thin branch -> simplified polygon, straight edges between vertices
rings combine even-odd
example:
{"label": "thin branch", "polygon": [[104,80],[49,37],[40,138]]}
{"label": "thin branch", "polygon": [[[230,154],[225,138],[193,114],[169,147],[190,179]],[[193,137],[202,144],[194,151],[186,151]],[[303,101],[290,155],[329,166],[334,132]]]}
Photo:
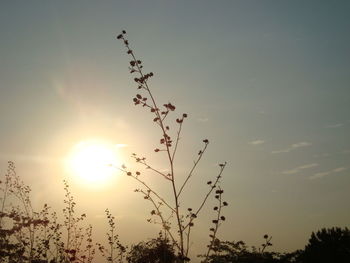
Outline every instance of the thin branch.
{"label": "thin branch", "polygon": [[[171,159],[172,159],[172,162],[174,162],[174,160],[177,149],[180,138],[180,136],[182,128],[182,123],[184,122],[180,122],[179,127],[177,134],[176,140],[173,152]],[[180,191],[181,193],[181,188]],[[179,194],[178,195],[179,197]]]}
{"label": "thin branch", "polygon": [[178,193],[177,197],[179,197],[185,186],[190,178],[193,174],[194,171],[201,159],[204,153],[205,152],[208,145],[208,142],[206,142],[204,147],[201,151],[200,149],[197,160],[195,161],[193,166],[190,171],[186,179],[182,185]]}
{"label": "thin branch", "polygon": [[190,225],[195,218],[197,218],[198,215],[204,206],[208,198],[212,192],[216,187],[217,183],[218,184],[220,177],[221,179],[221,174],[222,174],[225,168],[226,164],[226,162],[220,165],[220,171],[214,183],[210,188],[210,189],[204,198],[201,204],[195,213],[194,212],[195,217],[191,217],[190,221],[185,225],[184,230]]}

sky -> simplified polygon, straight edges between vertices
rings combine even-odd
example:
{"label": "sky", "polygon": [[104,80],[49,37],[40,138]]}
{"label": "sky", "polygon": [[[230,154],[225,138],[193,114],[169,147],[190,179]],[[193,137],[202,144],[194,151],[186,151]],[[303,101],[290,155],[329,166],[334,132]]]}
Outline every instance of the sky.
{"label": "sky", "polygon": [[[349,1],[223,1],[171,1],[161,0],[139,1],[14,1],[0,2],[0,125],[0,173],[5,174],[8,159],[14,161],[19,175],[32,187],[33,203],[47,202],[59,210],[63,205],[63,179],[68,179],[79,207],[97,227],[105,227],[104,209],[108,207],[118,220],[121,241],[132,242],[155,236],[159,228],[146,222],[151,206],[132,190],[138,185],[127,177],[119,175],[102,188],[96,189],[88,186],[67,173],[63,162],[75,144],[85,140],[102,139],[124,147],[118,147],[121,161],[132,167],[136,166],[129,157],[134,152],[147,157],[160,169],[165,169],[164,163],[156,158],[153,150],[158,145],[159,133],[149,112],[133,105],[132,99],[138,91],[128,71],[128,57],[122,43],[115,38],[123,30],[127,30],[129,41],[138,58],[142,59],[146,71],[152,71],[156,75],[149,83],[159,102],[176,104],[178,114],[187,113],[189,117],[184,124],[176,166],[180,180],[188,171],[206,137],[211,143],[185,197],[190,206],[196,206],[207,188],[205,182],[217,174],[217,164],[224,161],[228,162],[222,181],[225,199],[231,205],[224,210],[227,221],[222,227],[218,237],[224,240],[244,240],[250,245],[259,246],[265,233],[272,235],[273,249],[281,251],[290,251],[304,247],[312,231],[331,226],[349,227],[350,217],[350,68]],[[213,215],[209,205],[199,221],[194,237],[198,242],[193,245],[194,253],[202,251]],[[150,175],[147,180],[167,196],[167,188],[156,176]]]}

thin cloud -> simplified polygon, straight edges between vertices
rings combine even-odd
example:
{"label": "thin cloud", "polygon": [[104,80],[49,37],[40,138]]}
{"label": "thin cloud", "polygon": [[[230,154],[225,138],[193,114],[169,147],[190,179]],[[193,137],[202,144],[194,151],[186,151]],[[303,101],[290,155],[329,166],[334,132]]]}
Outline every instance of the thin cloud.
{"label": "thin cloud", "polygon": [[312,144],[309,142],[297,142],[299,143],[295,143],[289,146],[288,148],[279,150],[272,151],[273,154],[281,153],[285,153],[295,150],[299,148],[311,146]]}
{"label": "thin cloud", "polygon": [[307,142],[300,142],[298,143],[292,144],[291,147],[292,149],[296,149],[297,148],[311,146],[311,143]]}
{"label": "thin cloud", "polygon": [[308,164],[298,167],[298,169],[307,169],[319,166],[317,163],[310,163],[312,164]]}
{"label": "thin cloud", "polygon": [[309,163],[311,164],[307,164],[300,166],[299,166],[290,170],[287,170],[282,172],[283,174],[287,174],[287,175],[299,173],[301,170],[313,168],[319,166],[319,164],[317,163]]}
{"label": "thin cloud", "polygon": [[290,169],[292,170],[287,170],[282,172],[282,173],[287,175],[299,173],[298,172],[301,170],[297,169]]}
{"label": "thin cloud", "polygon": [[311,180],[318,179],[323,177],[328,176],[333,174],[342,172],[348,169],[345,167],[337,167],[339,168],[335,168],[335,169],[323,172],[320,172],[313,175],[308,178]]}
{"label": "thin cloud", "polygon": [[334,173],[336,173],[341,172],[346,170],[346,168],[344,167],[341,167],[337,168],[331,171]]}
{"label": "thin cloud", "polygon": [[254,145],[260,145],[265,143],[265,141],[263,140],[256,140],[249,142],[249,144]]}
{"label": "thin cloud", "polygon": [[338,128],[344,126],[344,123],[336,123],[338,124],[327,125],[326,128]]}

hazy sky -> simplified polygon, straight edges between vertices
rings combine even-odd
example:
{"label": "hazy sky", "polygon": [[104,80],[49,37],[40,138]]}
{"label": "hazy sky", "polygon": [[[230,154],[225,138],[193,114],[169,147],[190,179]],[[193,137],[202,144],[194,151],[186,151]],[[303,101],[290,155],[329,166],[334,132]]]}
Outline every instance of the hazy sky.
{"label": "hazy sky", "polygon": [[[32,186],[34,202],[41,203],[45,200],[54,206],[63,207],[62,179],[66,177],[62,161],[76,143],[91,138],[102,138],[117,144],[127,144],[120,151],[126,163],[133,162],[127,158],[133,151],[151,158],[159,137],[149,112],[133,106],[132,101],[136,88],[127,69],[129,59],[122,44],[115,37],[122,29],[126,29],[132,46],[139,58],[144,61],[146,71],[156,73],[150,85],[162,104],[171,101],[181,112],[190,114],[182,135],[181,157],[177,163],[179,172],[187,172],[201,145],[201,139],[208,138],[211,143],[188,196],[188,202],[195,206],[207,180],[217,172],[216,164],[222,161],[229,162],[222,183],[225,190],[225,198],[230,204],[225,213],[228,220],[221,230],[220,238],[228,240],[243,240],[252,245],[259,245],[265,232],[272,235],[275,250],[293,250],[304,246],[311,232],[323,227],[350,226],[350,36],[350,1],[167,1],[163,0],[145,1],[17,1],[13,0],[0,3],[0,125],[0,172],[5,173],[7,160],[15,161],[18,172],[26,182]],[[104,190],[92,190],[71,179],[72,188],[79,206],[96,226],[105,225],[103,211],[108,206],[118,219],[122,240],[137,241],[157,233],[157,227],[145,223],[151,206],[133,192],[134,182],[128,182],[129,178],[119,178]],[[206,242],[212,214],[208,212],[199,223],[195,237]],[[149,177],[157,185],[159,180]]]}

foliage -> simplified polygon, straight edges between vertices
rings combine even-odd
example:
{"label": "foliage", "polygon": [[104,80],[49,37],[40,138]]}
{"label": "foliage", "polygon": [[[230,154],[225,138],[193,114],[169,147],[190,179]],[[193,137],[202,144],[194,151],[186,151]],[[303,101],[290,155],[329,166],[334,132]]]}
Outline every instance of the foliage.
{"label": "foliage", "polygon": [[178,257],[175,254],[174,246],[170,243],[168,239],[166,238],[160,233],[158,237],[150,240],[146,242],[141,242],[137,244],[132,246],[130,251],[128,252],[127,259],[128,263],[173,263],[180,262]]}
{"label": "foliage", "polygon": [[311,236],[306,246],[302,255],[302,261],[306,263],[314,263],[333,262],[342,263],[349,262],[350,256],[350,230],[347,228],[332,227],[334,228],[323,228],[316,232],[312,232]]}
{"label": "foliage", "polygon": [[215,240],[213,247],[214,254],[210,255],[207,262],[210,263],[287,263],[298,262],[297,259],[299,255],[299,251],[291,253],[287,253],[269,252],[265,251],[267,247],[273,246],[270,242],[272,238],[267,235],[263,235],[265,241],[258,250],[255,246],[249,247],[242,241],[226,241],[220,242],[219,240]]}

